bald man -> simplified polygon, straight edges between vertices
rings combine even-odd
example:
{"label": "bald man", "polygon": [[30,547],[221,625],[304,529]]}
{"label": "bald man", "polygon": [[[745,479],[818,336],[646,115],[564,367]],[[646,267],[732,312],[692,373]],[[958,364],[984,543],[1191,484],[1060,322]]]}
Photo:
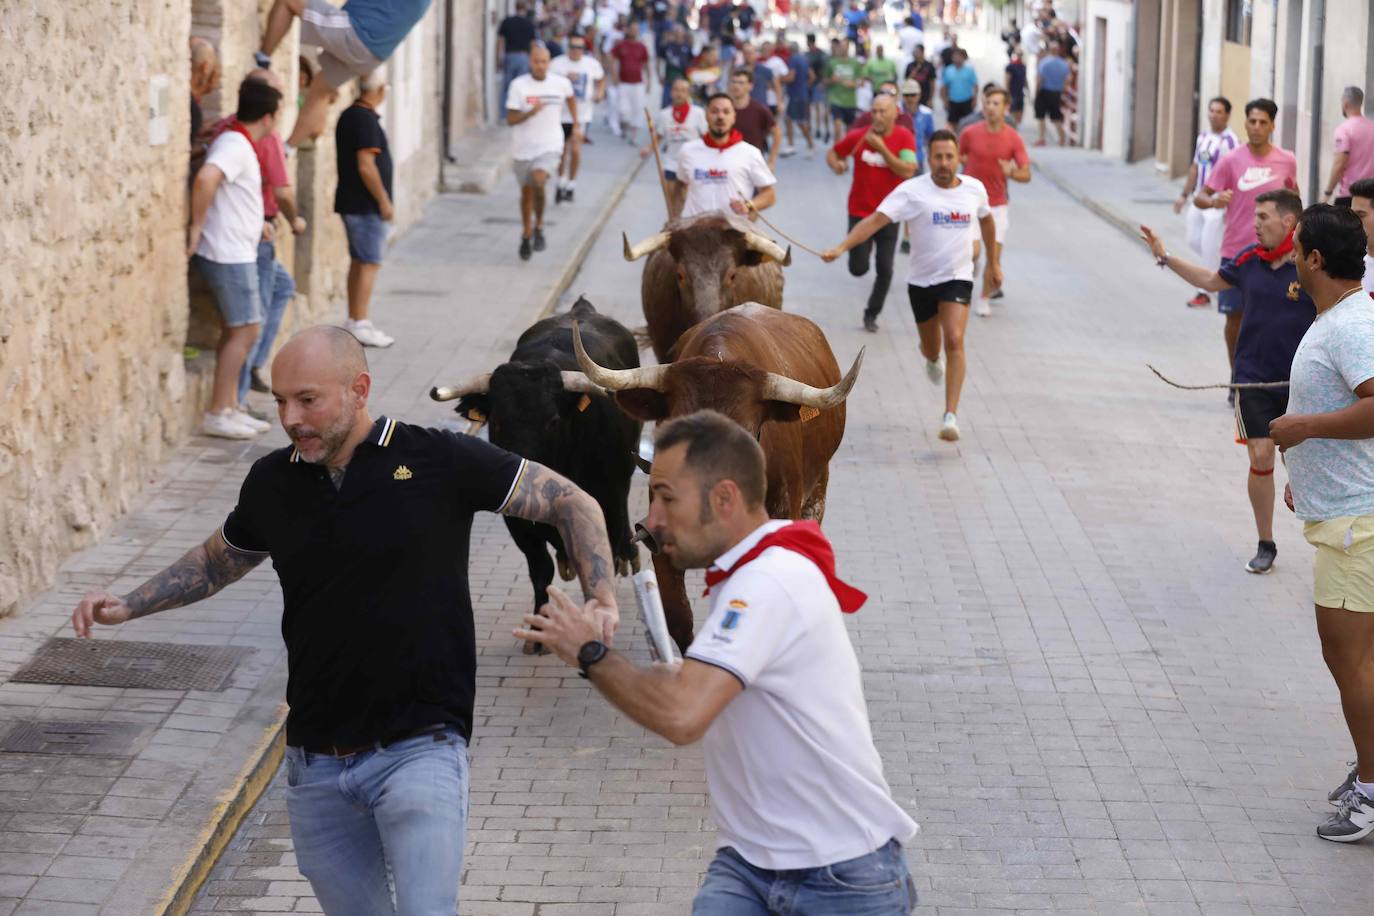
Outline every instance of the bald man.
{"label": "bald man", "polygon": [[270,556],[285,597],[282,627],[289,669],[286,767],[290,827],[298,863],[326,914],[452,916],[457,905],[468,791],[468,743],[472,730],[476,664],[474,623],[467,576],[470,531],[476,511],[496,512],[557,526],[581,581],[586,605],[608,641],[618,626],[611,553],[599,504],[564,477],[472,437],[371,416],[367,404],[372,381],[362,346],[342,328],[320,326],[301,331],[284,346],[272,365],[272,391],[290,444],[257,460],[243,482],[238,503],[218,530],[176,562],[122,598],[99,590],[84,596],[71,617],[76,636],[89,637],[94,624],[110,626],[198,602],[238,580]]}
{"label": "bald man", "polygon": [[513,169],[520,191],[520,210],[522,229],[519,257],[528,261],[532,253],[544,250],[546,244],[544,236],[545,185],[551,175],[557,174],[565,143],[560,114],[566,108],[572,118],[569,139],[576,143],[581,141],[582,123],[579,117],[577,99],[571,82],[566,78],[550,71],[550,53],[542,44],[535,44],[529,52],[529,72],[513,78],[508,89],[506,103],[507,124],[512,126]]}
{"label": "bald man", "polygon": [[199,152],[203,157],[204,145],[200,136],[204,126],[204,116],[200,100],[217,89],[220,81],[220,69],[216,50],[208,40],[198,36],[192,36],[189,41],[191,64],[190,93],[191,97],[190,134],[193,153]]}

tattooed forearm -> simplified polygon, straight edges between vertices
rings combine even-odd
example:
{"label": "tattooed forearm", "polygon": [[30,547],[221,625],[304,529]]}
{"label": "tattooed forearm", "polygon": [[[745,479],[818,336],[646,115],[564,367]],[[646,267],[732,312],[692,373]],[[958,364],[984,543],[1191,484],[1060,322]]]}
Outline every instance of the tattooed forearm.
{"label": "tattooed forearm", "polygon": [[229,548],[217,530],[203,543],[192,549],[166,569],[155,575],[124,599],[130,610],[130,619],[136,618],[188,605],[213,595],[229,584],[241,578],[265,559],[265,555],[246,553]]}
{"label": "tattooed forearm", "polygon": [[532,461],[506,509],[506,514],[556,527],[579,577],[585,599],[595,598],[605,603],[614,603],[613,561],[602,510],[595,500],[564,477]]}

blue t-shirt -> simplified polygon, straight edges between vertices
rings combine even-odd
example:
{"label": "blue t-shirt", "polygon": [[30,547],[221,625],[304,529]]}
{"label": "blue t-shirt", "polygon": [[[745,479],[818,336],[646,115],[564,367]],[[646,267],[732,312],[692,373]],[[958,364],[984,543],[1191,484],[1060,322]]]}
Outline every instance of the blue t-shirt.
{"label": "blue t-shirt", "polygon": [[[1300,285],[1296,265],[1291,261],[1273,269],[1256,254],[1241,264],[1227,263],[1218,271],[1225,281],[1241,291],[1244,301],[1244,310],[1234,357],[1233,383],[1282,381],[1289,379],[1294,356],[1300,342],[1315,318],[1315,304]],[[1253,245],[1238,254],[1238,258],[1258,247]]]}
{"label": "blue t-shirt", "polygon": [[944,68],[941,75],[942,81],[947,88],[949,101],[957,103],[967,102],[973,99],[978,87],[978,79],[974,67],[966,62],[963,66],[949,65]]}
{"label": "blue t-shirt", "polygon": [[754,66],[753,71],[754,79],[750,97],[764,105],[768,104],[768,92],[772,85],[774,77],[774,72],[764,61],[760,60]]}
{"label": "blue t-shirt", "polygon": [[412,28],[427,11],[431,0],[348,0],[343,7],[358,38],[368,50],[381,61],[389,60],[399,42],[403,41]]}
{"label": "blue t-shirt", "polygon": [[803,100],[809,97],[809,81],[810,66],[805,56],[799,53],[791,55],[789,66],[792,76],[792,81],[786,85],[787,93],[789,98]]}
{"label": "blue t-shirt", "polygon": [[1070,65],[1064,58],[1056,56],[1049,56],[1042,59],[1038,66],[1039,88],[1061,93],[1066,83],[1070,72]]}
{"label": "blue t-shirt", "polygon": [[845,11],[844,17],[847,27],[847,38],[850,40],[857,40],[860,27],[868,23],[868,16],[866,11],[862,8],[856,9],[852,8]]}
{"label": "blue t-shirt", "polygon": [[926,158],[930,138],[936,129],[932,110],[925,105],[921,105],[913,119],[915,130],[918,166],[924,171]]}

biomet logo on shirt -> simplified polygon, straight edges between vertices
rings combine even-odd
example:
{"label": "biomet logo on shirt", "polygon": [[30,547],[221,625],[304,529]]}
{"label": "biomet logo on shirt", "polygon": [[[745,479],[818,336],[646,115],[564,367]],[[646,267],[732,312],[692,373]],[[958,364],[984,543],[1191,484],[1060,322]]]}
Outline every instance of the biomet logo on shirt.
{"label": "biomet logo on shirt", "polygon": [[932,216],[933,224],[937,226],[948,226],[961,227],[970,225],[972,221],[972,215],[969,213],[961,213],[957,211],[951,211],[947,212],[939,211],[933,211]]}
{"label": "biomet logo on shirt", "polygon": [[729,174],[727,170],[714,168],[706,169],[696,168],[693,172],[693,176],[694,180],[723,181],[728,180]]}

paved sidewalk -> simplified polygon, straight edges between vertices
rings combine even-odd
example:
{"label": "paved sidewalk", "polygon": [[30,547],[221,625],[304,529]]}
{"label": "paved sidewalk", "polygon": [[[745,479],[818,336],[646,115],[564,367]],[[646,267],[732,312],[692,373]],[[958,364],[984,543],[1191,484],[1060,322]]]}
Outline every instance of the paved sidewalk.
{"label": "paved sidewalk", "polygon": [[[125,593],[213,532],[236,500],[238,486],[252,461],[287,441],[279,428],[248,444],[195,438],[160,467],[148,468],[148,488],[126,515],[92,547],[65,563],[58,584],[12,618],[0,623],[0,732],[10,742],[24,722],[77,723],[76,733],[118,724],[137,726],[124,748],[48,744],[43,754],[0,749],[0,914],[110,913],[119,916],[160,912],[239,788],[245,763],[271,745],[280,721],[286,671],[280,633],[281,598],[275,575],[266,564],[232,587],[199,605],[97,633],[98,639],[248,647],[252,650],[223,691],[166,691],[21,684],[7,681],[49,637],[69,635],[68,617],[81,594],[95,587]],[[491,366],[506,356],[519,333],[554,295],[618,189],[641,162],[634,150],[603,135],[584,159],[577,206],[548,207],[548,249],[526,264],[517,259],[519,227],[515,181],[506,173],[489,196],[451,195],[433,201],[420,224],[394,247],[380,276],[373,316],[398,340],[394,348],[368,352],[374,372],[373,411],[429,424],[454,422],[452,412],[426,397],[431,385]],[[482,572],[500,543],[490,530],[474,540],[472,582],[477,603],[528,589],[514,571]]]}

